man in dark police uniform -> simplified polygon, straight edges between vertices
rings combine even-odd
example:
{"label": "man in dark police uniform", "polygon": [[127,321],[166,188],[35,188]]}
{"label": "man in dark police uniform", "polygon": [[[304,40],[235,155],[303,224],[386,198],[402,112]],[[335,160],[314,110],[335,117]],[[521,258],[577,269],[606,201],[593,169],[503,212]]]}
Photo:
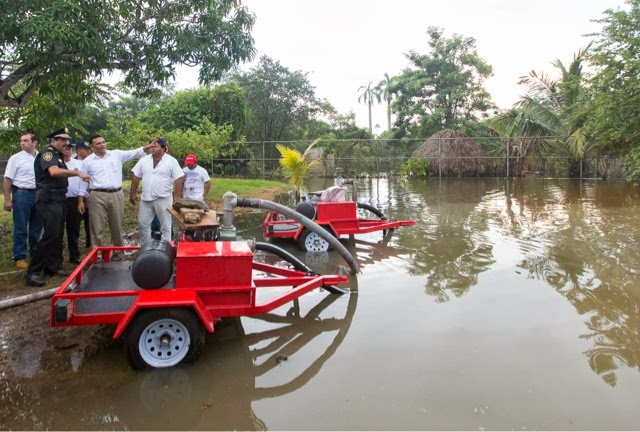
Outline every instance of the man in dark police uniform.
{"label": "man in dark police uniform", "polygon": [[66,206],[66,194],[68,183],[67,177],[79,176],[83,181],[90,182],[92,177],[82,172],[69,170],[64,162],[63,149],[70,144],[70,137],[66,128],[62,128],[47,135],[50,144],[38,154],[34,162],[36,186],[36,210],[42,219],[44,227],[44,233],[33,255],[26,274],[27,283],[34,286],[43,286],[45,282],[41,275],[42,270],[46,275],[57,275],[66,276],[70,274],[62,269],[63,240]]}

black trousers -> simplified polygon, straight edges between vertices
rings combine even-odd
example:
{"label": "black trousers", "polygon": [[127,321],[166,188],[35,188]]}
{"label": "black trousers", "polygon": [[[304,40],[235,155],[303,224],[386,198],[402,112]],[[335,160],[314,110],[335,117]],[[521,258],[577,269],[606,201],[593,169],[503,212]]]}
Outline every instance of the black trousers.
{"label": "black trousers", "polygon": [[30,264],[27,270],[28,273],[39,273],[44,270],[45,273],[54,273],[62,267],[63,255],[63,250],[64,228],[67,207],[65,195],[59,196],[53,196],[37,193],[36,198],[36,209],[43,223],[44,231],[37,248],[32,256]]}
{"label": "black trousers", "polygon": [[[83,215],[77,211],[78,197],[68,197],[66,200],[66,223],[65,221],[66,228],[67,242],[70,260],[76,260],[80,258],[81,254],[79,244],[80,226]],[[87,226],[85,222],[85,227]]]}

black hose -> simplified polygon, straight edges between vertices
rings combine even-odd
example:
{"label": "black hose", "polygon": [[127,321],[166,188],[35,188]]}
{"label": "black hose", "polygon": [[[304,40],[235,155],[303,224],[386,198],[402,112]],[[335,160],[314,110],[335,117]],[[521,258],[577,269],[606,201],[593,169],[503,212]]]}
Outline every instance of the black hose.
{"label": "black hose", "polygon": [[[318,273],[315,272],[300,260],[287,251],[279,247],[272,244],[261,242],[255,242],[255,249],[272,253],[293,265],[293,267],[297,270],[305,272],[311,275],[315,275]],[[323,288],[333,294],[344,294],[349,291],[335,286],[323,286]]]}
{"label": "black hose", "polygon": [[255,242],[255,249],[272,253],[292,264],[295,269],[301,271],[312,274],[317,274],[300,260],[287,251],[279,247],[272,244],[261,242]]}
{"label": "black hose", "polygon": [[345,260],[349,265],[351,274],[358,274],[358,266],[356,261],[346,248],[339,242],[339,240],[326,230],[305,216],[285,206],[275,203],[271,201],[254,198],[236,198],[235,206],[242,207],[247,207],[270,210],[284,215],[298,222],[310,230],[316,233],[330,244]]}
{"label": "black hose", "polygon": [[384,220],[388,220],[388,217],[382,213],[382,211],[373,206],[366,203],[362,203],[358,202],[356,207],[360,208],[365,209],[373,213],[381,219]]}

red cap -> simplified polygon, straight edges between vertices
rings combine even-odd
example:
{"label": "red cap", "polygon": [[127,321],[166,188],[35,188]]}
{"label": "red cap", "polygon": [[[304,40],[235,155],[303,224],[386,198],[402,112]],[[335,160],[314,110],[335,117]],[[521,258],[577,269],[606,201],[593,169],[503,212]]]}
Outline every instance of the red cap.
{"label": "red cap", "polygon": [[188,154],[185,159],[185,164],[192,164],[197,163],[197,159],[195,155],[193,154]]}

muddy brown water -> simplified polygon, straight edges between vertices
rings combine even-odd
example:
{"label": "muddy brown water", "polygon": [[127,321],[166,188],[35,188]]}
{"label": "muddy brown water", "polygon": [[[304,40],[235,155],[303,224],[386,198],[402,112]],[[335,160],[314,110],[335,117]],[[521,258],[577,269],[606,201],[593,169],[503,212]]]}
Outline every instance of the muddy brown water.
{"label": "muddy brown water", "polygon": [[[350,279],[351,295],[338,296],[317,290],[264,316],[222,320],[207,339],[201,359],[193,365],[143,373],[131,371],[124,358],[121,341],[110,344],[103,334],[105,349],[82,357],[71,344],[46,352],[47,341],[36,339],[20,348],[0,381],[0,429],[241,429],[245,430],[340,429],[498,429],[609,430],[640,429],[640,189],[623,183],[528,179],[508,182],[502,179],[392,180],[358,180],[359,198],[381,208],[391,219],[415,218],[417,226],[401,228],[391,234],[373,233],[344,241],[360,265],[361,273]],[[342,262],[335,252],[311,255],[297,251],[292,243],[278,242],[319,271],[333,273]],[[263,213],[236,219],[236,224],[246,237],[259,236]],[[15,342],[0,335],[0,349],[6,350]],[[309,189],[319,189],[326,184],[312,184]]]}

